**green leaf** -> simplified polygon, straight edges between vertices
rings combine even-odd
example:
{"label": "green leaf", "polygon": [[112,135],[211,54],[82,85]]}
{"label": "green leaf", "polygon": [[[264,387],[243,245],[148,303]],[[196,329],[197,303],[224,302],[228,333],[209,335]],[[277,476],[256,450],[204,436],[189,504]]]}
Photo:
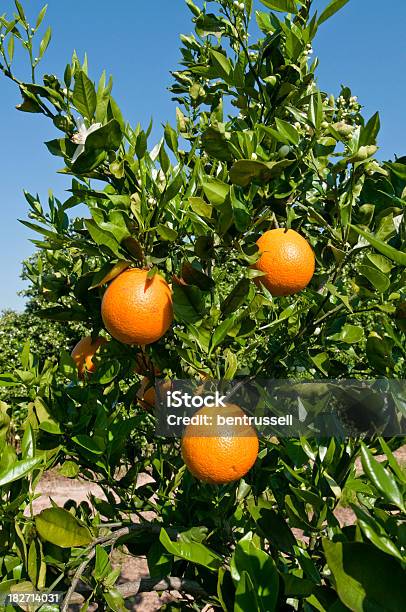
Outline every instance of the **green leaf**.
{"label": "green leaf", "polygon": [[367,337],[366,349],[366,353],[368,361],[371,367],[381,374],[385,374],[389,366],[390,369],[392,362],[392,346],[388,338],[381,338],[376,333]]}
{"label": "green leaf", "polygon": [[404,512],[406,511],[403,497],[401,493],[394,477],[386,468],[374,458],[364,443],[361,443],[361,458],[363,469],[372,482],[381,492],[387,500],[395,505]]}
{"label": "green leaf", "polygon": [[90,292],[93,289],[104,285],[110,282],[130,266],[129,262],[125,260],[120,260],[115,263],[108,263],[103,266],[99,271],[95,273],[92,279],[92,283],[89,289]]}
{"label": "green leaf", "polygon": [[40,589],[45,586],[46,566],[43,553],[41,541],[37,539],[33,539],[30,545],[28,555],[28,566],[27,568],[29,577],[32,583]]}
{"label": "green leaf", "polygon": [[58,471],[59,474],[65,477],[70,478],[74,478],[78,475],[80,468],[78,464],[72,461],[65,461],[62,465]]}
{"label": "green leaf", "polygon": [[315,589],[315,585],[311,580],[299,578],[293,574],[289,574],[285,573],[282,577],[284,585],[284,592],[285,596],[290,597],[307,597],[312,594]]}
{"label": "green leaf", "polygon": [[361,229],[356,226],[350,224],[349,227],[352,229],[368,241],[374,248],[387,257],[393,261],[403,266],[406,266],[406,253],[398,250],[384,242],[378,239],[373,235]]}
{"label": "green leaf", "polygon": [[397,461],[391,450],[386,442],[383,438],[379,438],[379,442],[381,446],[383,452],[386,456],[390,467],[398,479],[400,483],[406,484],[406,472],[404,472],[402,468]]}
{"label": "green leaf", "polygon": [[19,1],[20,0],[15,0],[15,5],[17,9],[18,13],[20,17],[23,22],[26,22],[26,18],[23,7]]}
{"label": "green leaf", "polygon": [[42,458],[30,458],[15,462],[12,466],[0,473],[0,487],[4,486],[21,479],[27,476],[37,467],[42,463]]}
{"label": "green leaf", "polygon": [[9,63],[11,64],[13,60],[14,54],[14,40],[15,42],[14,36],[10,35],[7,48],[8,53],[9,57]]}
{"label": "green leaf", "polygon": [[176,240],[178,235],[176,231],[166,225],[160,223],[157,227],[157,231],[160,236],[166,241],[168,241],[172,242]]}
{"label": "green leaf", "polygon": [[167,123],[164,130],[164,135],[165,141],[169,148],[176,154],[178,150],[178,137],[176,131],[171,127],[169,123]]}
{"label": "green leaf", "polygon": [[102,546],[98,545],[96,547],[95,563],[95,567],[93,573],[94,578],[98,581],[101,581],[108,573],[112,571],[112,569],[109,558],[108,554]]}
{"label": "green leaf", "polygon": [[385,553],[393,556],[402,562],[402,556],[398,548],[391,540],[385,532],[383,527],[367,512],[361,508],[353,504],[350,505],[356,515],[358,520],[358,524],[364,534],[374,545]]}
{"label": "green leaf", "polygon": [[229,197],[222,206],[219,214],[216,226],[217,232],[220,236],[222,236],[227,233],[233,223],[234,218],[233,211]]}
{"label": "green leaf", "polygon": [[25,370],[29,368],[30,360],[30,342],[28,339],[24,344],[21,350],[20,357],[21,364],[23,368]]}
{"label": "green leaf", "polygon": [[178,195],[181,188],[183,184],[183,174],[181,170],[180,170],[169,184],[165,190],[163,196],[163,201],[166,203],[170,201]]}
{"label": "green leaf", "polygon": [[296,540],[285,519],[276,511],[273,508],[260,505],[267,503],[262,500],[256,505],[249,505],[249,510],[255,521],[260,529],[268,539],[282,551],[289,554],[293,554],[294,550],[293,548],[296,543]]}
{"label": "green leaf", "polygon": [[208,218],[211,218],[212,214],[212,207],[210,204],[206,203],[204,199],[199,197],[189,197],[189,202],[193,211],[200,216]]}
{"label": "green leaf", "polygon": [[367,123],[364,127],[361,128],[359,143],[360,146],[371,145],[375,145],[376,141],[380,128],[380,119],[379,114],[380,113],[376,112]]}
{"label": "green leaf", "polygon": [[120,372],[120,363],[118,359],[106,359],[101,362],[98,366],[96,373],[94,375],[94,379],[98,381],[100,384],[104,385],[108,384],[117,377]]}
{"label": "green leaf", "polygon": [[214,14],[210,13],[206,14],[200,13],[196,20],[196,31],[199,36],[206,36],[207,34],[214,33],[222,32],[225,27],[222,21],[215,16]]}
{"label": "green leaf", "polygon": [[91,172],[97,168],[106,158],[106,151],[102,150],[86,150],[76,159],[76,160],[69,171],[69,173],[81,174],[85,174]]}
{"label": "green leaf", "polygon": [[320,371],[327,376],[329,371],[330,363],[328,353],[324,352],[322,352],[314,355],[310,355],[311,360]]}
{"label": "green leaf", "polygon": [[234,186],[230,190],[230,198],[233,214],[235,227],[241,232],[245,232],[248,228],[251,222],[251,216],[249,212],[245,203],[240,200],[237,196]]}
{"label": "green leaf", "polygon": [[16,104],[16,109],[21,112],[38,113],[42,113],[43,109],[42,108],[37,101],[34,95],[29,92],[24,88],[20,87],[21,94],[23,98],[23,102],[17,105]]}
{"label": "green leaf", "polygon": [[323,120],[323,106],[320,91],[317,91],[317,93],[313,94],[310,99],[308,116],[309,120],[316,129],[317,130],[319,129]]}
{"label": "green leaf", "polygon": [[356,343],[362,340],[363,336],[363,327],[347,324],[342,327],[339,333],[334,334],[328,337],[331,340],[342,342],[349,344]]}
{"label": "green leaf", "polygon": [[169,575],[172,568],[173,562],[173,558],[170,556],[162,545],[160,541],[155,541],[151,546],[147,554],[147,558],[149,573],[152,578],[160,578]]}
{"label": "green leaf", "polygon": [[222,559],[219,555],[202,544],[198,542],[172,542],[169,537],[166,531],[162,528],[160,533],[159,540],[167,551],[174,556],[196,564],[201,565],[213,571],[217,570],[222,564]]}
{"label": "green leaf", "polygon": [[232,65],[230,61],[226,56],[219,52],[212,49],[210,52],[214,65],[218,70],[219,76],[223,77],[227,81],[229,78],[232,71]]}
{"label": "green leaf", "polygon": [[47,148],[52,155],[61,157],[65,157],[69,158],[73,157],[76,147],[72,142],[66,139],[63,138],[59,139],[55,139],[44,143]]}
{"label": "green leaf", "polygon": [[287,142],[296,145],[299,143],[299,134],[294,126],[287,122],[283,120],[276,118],[275,120],[278,132],[283,136]]}
{"label": "green leaf", "polygon": [[78,519],[65,509],[57,507],[53,507],[44,510],[35,517],[35,523],[38,534],[44,540],[62,548],[69,548],[89,545],[92,541],[92,535],[88,528],[82,525]]}
{"label": "green leaf", "polygon": [[238,589],[238,584],[242,577],[244,572],[247,573],[258,597],[258,601],[259,607],[254,608],[262,612],[272,612],[277,609],[277,605],[279,586],[279,578],[273,558],[255,545],[252,540],[252,535],[250,533],[237,543],[235,550],[231,559],[230,566],[232,578]]}
{"label": "green leaf", "polygon": [[68,89],[70,87],[72,79],[72,68],[69,63],[68,65],[67,63],[64,73],[64,82]]}
{"label": "green leaf", "polygon": [[138,158],[138,159],[142,159],[144,157],[147,150],[148,144],[147,137],[144,131],[142,131],[138,134],[135,145],[135,151]]}
{"label": "green leaf", "polygon": [[58,423],[57,423],[51,419],[41,422],[39,426],[39,429],[53,435],[60,435],[61,433],[60,427]]}
{"label": "green leaf", "polygon": [[61,237],[55,232],[50,231],[36,224],[27,221],[21,220],[19,220],[22,224],[36,232],[39,233],[44,236],[57,243],[61,243]]}
{"label": "green leaf", "polygon": [[50,42],[52,33],[51,27],[48,27],[43,38],[42,38],[39,49],[39,58],[40,60],[43,56]]}
{"label": "green leaf", "polygon": [[234,318],[230,317],[220,323],[214,331],[211,342],[210,351],[210,355],[214,349],[223,342],[228,333],[235,323]]}
{"label": "green leaf", "polygon": [[295,14],[298,12],[296,0],[261,0],[262,4],[273,10],[281,12],[287,12]]}
{"label": "green leaf", "polygon": [[80,70],[75,75],[75,83],[73,93],[73,103],[81,115],[91,121],[94,115],[96,109],[97,99],[95,88],[93,84],[84,71]]}
{"label": "green leaf", "polygon": [[[404,607],[404,572],[396,560],[369,544],[358,542],[334,542],[326,538],[322,542],[329,568],[333,574],[336,589],[342,603],[354,612],[363,612],[367,611],[376,612],[383,610],[387,612],[400,612]],[[388,585],[390,585],[390,593],[388,593]]]}
{"label": "green leaf", "polygon": [[101,245],[107,246],[114,254],[120,257],[120,253],[118,241],[112,233],[101,228],[97,224],[93,219],[85,219],[85,225],[89,232],[92,238],[96,244]]}
{"label": "green leaf", "polygon": [[374,265],[378,269],[385,274],[389,273],[393,269],[393,264],[385,257],[379,254],[373,253],[368,253],[365,258]]}
{"label": "green leaf", "polygon": [[202,292],[199,288],[191,286],[182,286],[177,284],[173,284],[173,302],[175,318],[181,323],[194,323],[201,320],[204,312],[204,297]]}
{"label": "green leaf", "polygon": [[266,34],[272,30],[272,23],[269,14],[265,12],[256,10],[255,15],[258,26],[261,30],[263,32]]}
{"label": "green leaf", "polygon": [[108,605],[108,609],[114,612],[127,612],[127,609],[125,605],[125,601],[119,591],[115,588],[110,588],[109,591],[103,593],[103,597]]}
{"label": "green leaf", "polygon": [[208,177],[202,182],[202,186],[204,193],[209,201],[214,206],[221,206],[224,202],[226,198],[229,193],[230,188],[227,184],[217,179],[213,179]]}
{"label": "green leaf", "polygon": [[256,590],[248,573],[244,570],[241,574],[240,578],[237,584],[235,595],[234,612],[247,612],[247,610],[258,611],[263,609],[260,606]]}
{"label": "green leaf", "polygon": [[35,457],[36,446],[35,435],[32,426],[29,424],[25,426],[26,428],[23,436],[21,448],[22,450],[22,455],[23,459],[29,459]]}
{"label": "green leaf", "polygon": [[406,164],[398,162],[387,162],[386,161],[385,166],[389,168],[394,175],[404,181],[406,181]]}
{"label": "green leaf", "polygon": [[237,284],[226,298],[221,304],[220,308],[223,316],[227,316],[236,311],[244,302],[247,297],[250,287],[250,280],[247,278],[242,278]]}
{"label": "green leaf", "polygon": [[171,165],[169,157],[165,149],[164,143],[162,141],[162,143],[159,150],[159,160],[161,167],[161,168],[165,175],[167,174],[169,170]]}
{"label": "green leaf", "polygon": [[7,412],[7,406],[4,402],[0,401],[0,460],[2,457],[2,452],[4,448],[6,441],[8,433],[11,420]]}
{"label": "green leaf", "polygon": [[284,159],[280,161],[263,162],[256,160],[239,160],[235,162],[230,170],[229,174],[231,182],[242,187],[246,187],[254,180],[264,183],[268,182],[273,178],[280,176],[285,168],[292,164],[292,160]]}
{"label": "green leaf", "polygon": [[105,151],[116,150],[120,146],[122,138],[122,134],[119,122],[115,119],[111,119],[108,123],[93,132],[87,136],[85,144],[85,151],[103,150]]}
{"label": "green leaf", "polygon": [[354,154],[347,157],[347,162],[356,163],[365,161],[374,155],[379,148],[375,145],[368,145],[364,146],[361,146]]}
{"label": "green leaf", "polygon": [[378,292],[383,293],[389,288],[390,284],[390,279],[382,272],[373,267],[364,265],[360,265],[358,268],[358,272],[363,276],[369,280],[369,281]]}
{"label": "green leaf", "polygon": [[204,273],[199,270],[199,269],[189,262],[185,261],[182,265],[182,269],[181,272],[183,280],[188,284],[197,286],[204,291],[209,291],[216,285],[213,279]]}
{"label": "green leaf", "polygon": [[187,5],[195,17],[197,17],[200,15],[201,11],[193,2],[192,0],[185,0]]}
{"label": "green leaf", "polygon": [[141,262],[144,260],[144,252],[142,247],[139,241],[132,236],[130,236],[122,241],[122,244],[133,257]]}
{"label": "green leaf", "polygon": [[74,442],[91,453],[97,455],[102,455],[105,451],[105,444],[104,440],[99,437],[95,436],[92,437],[86,434],[79,434],[76,436],[72,437],[72,441]]}
{"label": "green leaf", "polygon": [[48,6],[49,5],[44,5],[44,7],[43,7],[38,15],[35,27],[35,29],[38,29],[40,26],[45,16]]}
{"label": "green leaf", "polygon": [[326,8],[321,14],[318,21],[318,25],[319,25],[325,22],[348,3],[349,0],[332,0]]}
{"label": "green leaf", "polygon": [[209,126],[202,135],[202,144],[203,148],[208,154],[221,161],[229,161],[232,159],[232,155],[229,149],[228,141],[225,136],[225,134],[216,129],[212,126]]}
{"label": "green leaf", "polygon": [[228,347],[224,352],[225,363],[225,367],[224,380],[233,380],[236,372],[238,368],[238,360],[236,354],[231,351]]}

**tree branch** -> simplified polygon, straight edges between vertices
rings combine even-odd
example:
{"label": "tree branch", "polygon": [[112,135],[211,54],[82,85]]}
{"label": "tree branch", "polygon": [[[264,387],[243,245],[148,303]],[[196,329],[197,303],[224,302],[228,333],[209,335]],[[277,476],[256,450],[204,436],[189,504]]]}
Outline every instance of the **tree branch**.
{"label": "tree branch", "polygon": [[[159,523],[141,523],[139,524],[132,524],[122,528],[105,536],[101,536],[95,539],[89,547],[84,551],[85,557],[81,564],[77,568],[73,577],[71,584],[61,605],[61,612],[68,612],[68,605],[72,603],[71,599],[74,594],[79,581],[86,570],[87,566],[95,556],[97,545],[113,545],[122,537],[129,535],[133,532],[138,531],[148,531],[154,534],[159,534],[163,526]],[[176,538],[179,530],[168,528],[166,530],[170,537]],[[154,589],[157,590],[169,590],[167,589]]]}

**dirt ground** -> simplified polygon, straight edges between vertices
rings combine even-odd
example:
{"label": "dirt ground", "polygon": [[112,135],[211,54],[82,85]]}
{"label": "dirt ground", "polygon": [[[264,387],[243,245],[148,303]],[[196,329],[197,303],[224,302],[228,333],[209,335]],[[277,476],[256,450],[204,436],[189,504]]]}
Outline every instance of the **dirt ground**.
{"label": "dirt ground", "polygon": [[[77,479],[71,479],[60,476],[56,471],[50,471],[44,475],[36,490],[40,495],[33,503],[33,510],[35,515],[51,505],[51,499],[59,506],[63,506],[67,500],[73,500],[79,503],[83,501],[89,501],[89,495],[92,494],[100,498],[105,499],[103,492],[97,484],[90,483]],[[135,580],[139,578],[148,576],[148,569],[145,557],[133,557],[115,550],[112,560],[115,567],[121,567],[121,575],[118,582],[123,583]],[[168,603],[180,595],[175,592],[163,594],[161,598],[157,593],[142,593],[127,603],[128,609],[138,612],[154,612],[160,610],[164,603]],[[354,524],[355,516],[350,508],[338,507],[335,514],[341,526]],[[406,445],[395,452],[398,460],[402,465],[406,465]],[[146,483],[150,478],[149,474],[142,474],[139,479],[138,486]],[[295,536],[306,541],[301,531],[294,528]],[[71,606],[71,612],[79,611],[79,606]],[[357,472],[363,471],[358,461],[357,466]],[[151,519],[154,517],[145,517]]]}

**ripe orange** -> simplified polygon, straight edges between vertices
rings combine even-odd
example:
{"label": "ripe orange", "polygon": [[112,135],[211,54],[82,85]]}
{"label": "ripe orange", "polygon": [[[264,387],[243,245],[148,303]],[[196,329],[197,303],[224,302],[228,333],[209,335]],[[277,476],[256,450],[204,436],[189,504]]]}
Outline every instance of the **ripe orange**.
{"label": "ripe orange", "polygon": [[[142,381],[139,389],[137,393],[137,398],[140,405],[146,410],[151,411],[155,407],[156,403],[156,392],[155,385],[145,376]],[[172,385],[171,381],[165,381],[160,384],[160,389],[161,399],[164,399],[166,391],[170,390]]]}
{"label": "ripe orange", "polygon": [[229,404],[225,407],[204,407],[197,411],[194,416],[207,417],[209,425],[187,425],[182,438],[182,457],[190,472],[199,480],[213,484],[225,484],[240,479],[250,470],[257,458],[259,446],[257,434],[252,426],[245,424],[217,425],[217,415],[228,417],[244,417],[245,413],[237,405]]}
{"label": "ripe orange", "polygon": [[313,276],[315,268],[315,258],[313,250],[305,238],[293,230],[289,229],[278,228],[267,231],[257,240],[257,245],[261,252],[261,256],[253,267],[267,274],[255,278],[256,283],[262,283],[273,296],[286,296],[299,292],[307,286]]}
{"label": "ripe orange", "polygon": [[172,293],[167,283],[158,273],[151,278],[147,278],[148,270],[131,268],[124,271],[111,282],[104,294],[101,309],[101,314],[106,328],[113,337],[124,344],[135,344],[144,345],[152,343],[158,340],[166,333],[172,322],[173,316]]}
{"label": "ripe orange", "polygon": [[85,371],[90,373],[95,371],[95,365],[93,362],[93,358],[99,347],[107,342],[106,338],[99,337],[93,342],[91,336],[87,336],[82,338],[76,345],[72,351],[71,355],[78,368],[79,376],[83,377]]}

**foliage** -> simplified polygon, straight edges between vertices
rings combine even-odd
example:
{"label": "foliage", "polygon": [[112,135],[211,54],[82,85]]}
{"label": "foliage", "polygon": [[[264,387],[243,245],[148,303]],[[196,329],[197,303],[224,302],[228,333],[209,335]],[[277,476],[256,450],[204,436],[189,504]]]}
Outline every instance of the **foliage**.
{"label": "foliage", "polygon": [[[87,64],[74,55],[61,78],[48,74],[36,83],[36,67],[51,38],[47,29],[36,60],[34,44],[45,10],[32,31],[19,2],[14,18],[2,17],[1,71],[19,86],[23,101],[18,110],[47,115],[61,134],[46,144],[51,154],[61,157],[64,173],[71,178],[70,196],[64,203],[51,196],[46,210],[39,197],[26,193],[30,220],[22,222],[40,236],[34,242],[51,267],[48,274],[34,264],[29,271],[34,290],[50,302],[37,315],[61,322],[80,322],[94,335],[101,330],[100,303],[106,283],[127,265],[146,266],[172,279],[176,322],[166,337],[144,350],[167,376],[186,378],[202,372],[227,381],[244,374],[293,379],[301,367],[307,377],[402,378],[405,364],[405,230],[406,158],[380,163],[376,160],[379,114],[365,120],[359,103],[346,86],[337,99],[319,90],[315,79],[317,60],[311,61],[311,45],[319,27],[346,3],[333,0],[318,17],[310,0],[264,0],[255,16],[264,37],[251,44],[248,34],[253,2],[216,1],[202,8],[187,0],[195,26],[195,35],[182,36],[181,68],[172,74],[177,127],[166,124],[162,140],[150,151],[149,130],[126,123],[111,93],[113,84],[103,74],[96,86],[90,78]],[[183,609],[202,609],[206,603],[223,610],[402,610],[405,560],[405,475],[392,454],[397,441],[263,439],[257,463],[247,477],[235,484],[216,488],[197,482],[183,467],[178,445],[154,436],[154,418],[133,403],[140,379],[134,372],[139,349],[110,341],[101,351],[96,373],[81,383],[68,353],[62,352],[59,363],[38,365],[26,347],[20,371],[2,375],[0,382],[6,389],[25,384],[28,413],[19,454],[7,442],[10,410],[2,406],[0,477],[2,528],[0,535],[2,590],[27,582],[39,588],[61,585],[71,593],[76,589],[75,569],[86,581],[88,598],[116,611],[125,605],[107,554],[111,547],[125,545],[131,555],[146,555],[152,579],[178,579],[179,591],[193,593],[200,603],[182,603]],[[306,290],[292,297],[274,298],[252,281],[258,252],[254,242],[265,230],[279,225],[296,229],[310,241],[317,258],[316,274]],[[93,515],[86,506],[69,503],[70,511],[55,506],[35,518],[29,504],[42,473],[57,465],[66,476],[98,481],[108,501],[92,497]],[[21,82],[12,70],[14,43],[23,42],[31,61],[32,82]],[[334,513],[342,497],[354,499],[355,525],[342,528]],[[86,204],[88,217],[69,219],[70,211],[79,204]],[[78,142],[78,113],[89,131],[84,143]],[[138,474],[150,473],[154,482],[136,488]],[[153,510],[157,519],[148,523],[141,513]],[[356,457],[362,458],[363,473],[356,472]],[[380,464],[373,456],[383,452],[387,458]],[[141,519],[139,526],[129,520],[135,512]]]}
{"label": "foliage", "polygon": [[[39,364],[49,363],[56,364],[59,359],[62,350],[70,351],[76,343],[78,337],[83,331],[81,323],[72,323],[66,324],[41,318],[37,313],[40,306],[44,307],[47,303],[47,291],[44,292],[45,298],[37,291],[30,288],[23,292],[28,298],[24,311],[20,313],[9,310],[3,312],[0,317],[0,374],[19,371],[25,361],[27,354],[30,350]],[[7,400],[12,407],[14,420],[15,418],[17,428],[26,414],[26,394],[23,384],[10,388],[6,387],[0,388],[0,397]],[[37,272],[39,266],[43,269],[50,268],[48,263],[36,257],[23,263],[22,278],[29,280],[30,271],[34,265]]]}

